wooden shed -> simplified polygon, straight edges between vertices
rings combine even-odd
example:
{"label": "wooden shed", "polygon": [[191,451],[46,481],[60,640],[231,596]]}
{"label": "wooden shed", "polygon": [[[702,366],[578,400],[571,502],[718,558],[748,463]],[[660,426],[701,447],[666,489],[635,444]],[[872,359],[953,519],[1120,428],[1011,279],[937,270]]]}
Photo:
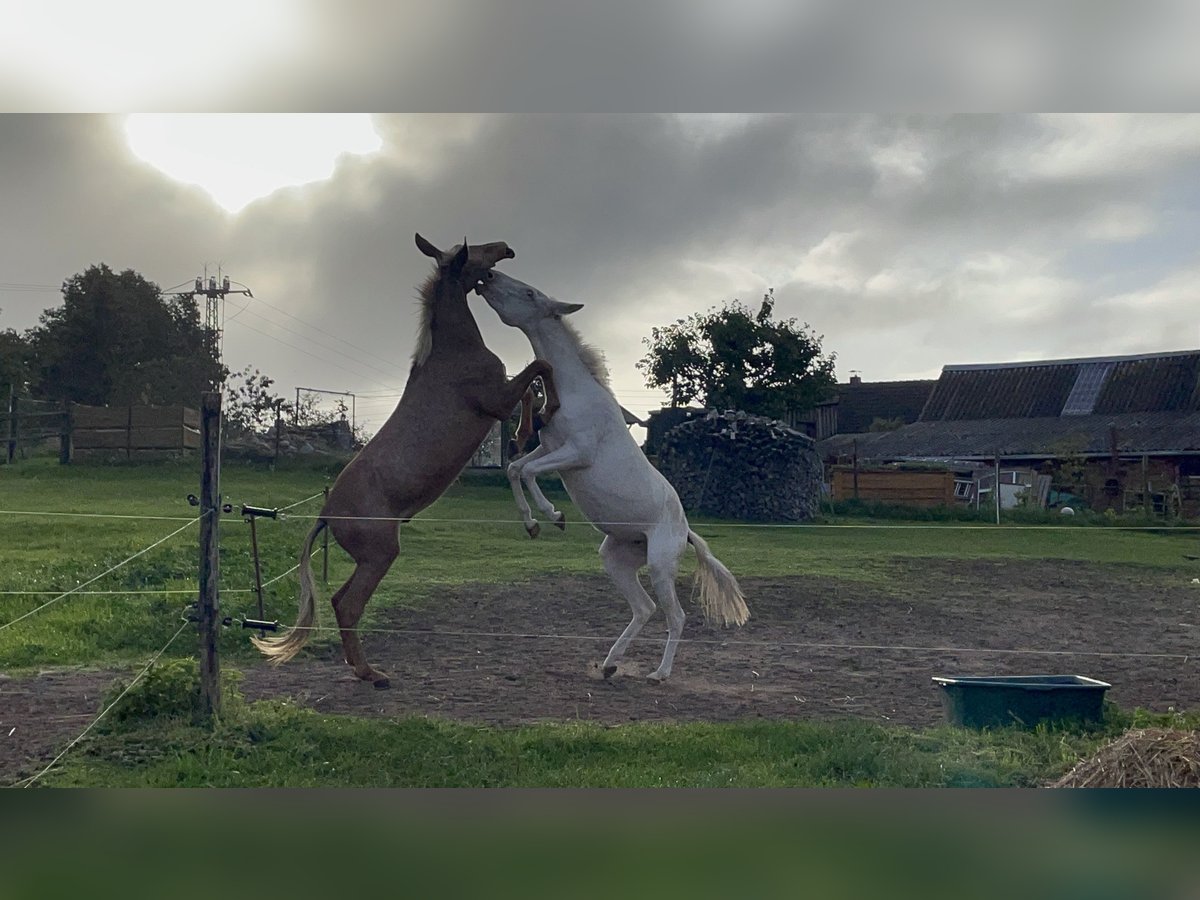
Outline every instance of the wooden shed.
{"label": "wooden shed", "polygon": [[831,471],[831,495],[834,502],[855,499],[897,505],[926,508],[955,505],[955,471],[947,469],[883,467],[857,468],[850,466],[832,466]]}

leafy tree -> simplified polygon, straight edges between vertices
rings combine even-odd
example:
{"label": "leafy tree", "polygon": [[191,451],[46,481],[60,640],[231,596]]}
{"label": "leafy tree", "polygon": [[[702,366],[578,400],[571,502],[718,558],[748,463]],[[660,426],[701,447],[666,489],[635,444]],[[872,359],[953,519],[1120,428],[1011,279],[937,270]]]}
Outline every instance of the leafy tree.
{"label": "leafy tree", "polygon": [[195,298],[164,297],[158,286],[131,269],[116,273],[101,263],[63,282],[63,306],[43,312],[39,326],[28,333],[33,394],[40,399],[67,399],[89,404],[184,403],[195,405],[200,392],[220,383],[226,371],[219,361],[216,335],[202,326]]}
{"label": "leafy tree", "polygon": [[293,404],[287,403],[282,396],[271,393],[270,387],[276,382],[248,364],[244,369],[228,377],[222,411],[224,420],[232,430],[249,431],[266,430],[274,425],[277,412],[285,417],[291,415]]}
{"label": "leafy tree", "polygon": [[6,408],[10,390],[15,384],[19,396],[25,392],[28,377],[28,365],[29,349],[23,337],[12,329],[0,330],[0,407]]}
{"label": "leafy tree", "polygon": [[650,387],[670,388],[672,407],[698,400],[717,409],[735,409],[779,419],[789,411],[808,408],[826,397],[836,383],[834,373],[835,354],[821,355],[821,337],[795,319],[773,320],[774,301],[773,290],[765,294],[757,313],[736,299],[705,313],[698,313],[667,326],[652,328],[651,337],[643,341],[649,352],[637,365]]}

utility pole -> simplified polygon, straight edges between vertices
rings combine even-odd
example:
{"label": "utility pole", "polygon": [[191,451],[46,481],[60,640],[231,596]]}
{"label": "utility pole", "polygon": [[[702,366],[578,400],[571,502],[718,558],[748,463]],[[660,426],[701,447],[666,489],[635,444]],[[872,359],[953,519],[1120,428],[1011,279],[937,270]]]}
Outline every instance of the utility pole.
{"label": "utility pole", "polygon": [[[167,292],[170,296],[191,299],[203,296],[206,300],[204,327],[218,338],[218,362],[223,364],[223,330],[221,326],[225,298],[231,294],[241,294],[253,298],[251,290],[246,286],[233,281],[218,268],[217,275],[209,275],[206,264],[203,275],[195,277],[192,290],[174,290]],[[221,385],[213,384],[212,389],[218,389]]]}

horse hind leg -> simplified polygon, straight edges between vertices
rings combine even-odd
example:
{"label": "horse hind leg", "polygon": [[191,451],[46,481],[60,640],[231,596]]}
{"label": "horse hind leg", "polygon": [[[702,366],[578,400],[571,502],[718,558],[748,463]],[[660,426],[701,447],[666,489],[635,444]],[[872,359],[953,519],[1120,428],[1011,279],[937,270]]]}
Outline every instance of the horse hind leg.
{"label": "horse hind leg", "polygon": [[346,661],[351,667],[358,678],[372,682],[377,689],[385,689],[390,686],[388,677],[367,663],[356,628],[362,616],[366,604],[387,571],[389,565],[367,564],[359,563],[351,577],[333,597],[332,602],[339,627]]}
{"label": "horse hind leg", "polygon": [[678,645],[681,638],[686,617],[676,593],[675,583],[679,560],[685,542],[672,538],[652,536],[648,543],[647,552],[651,581],[657,599],[664,611],[668,626],[668,637],[659,668],[647,677],[651,680],[660,682],[669,677]]}
{"label": "horse hind leg", "polygon": [[338,623],[346,661],[352,668],[358,678],[372,682],[377,689],[387,689],[390,685],[388,677],[368,663],[362,649],[357,627],[366,605],[399,553],[397,537],[392,533],[389,547],[385,542],[377,552],[369,553],[360,552],[355,555],[356,567],[350,578],[334,595],[331,600]]}
{"label": "horse hind leg", "polygon": [[655,608],[654,602],[643,588],[638,578],[638,571],[646,562],[645,544],[619,543],[610,535],[603,541],[599,551],[607,573],[629,603],[632,611],[632,619],[610,650],[602,666],[603,675],[607,679],[614,674],[629,645],[652,615]]}

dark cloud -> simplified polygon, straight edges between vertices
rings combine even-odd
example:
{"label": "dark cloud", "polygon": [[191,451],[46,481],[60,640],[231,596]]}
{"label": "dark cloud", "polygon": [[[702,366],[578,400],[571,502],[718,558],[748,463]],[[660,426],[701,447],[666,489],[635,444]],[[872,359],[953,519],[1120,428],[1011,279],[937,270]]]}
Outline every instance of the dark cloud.
{"label": "dark cloud", "polygon": [[[622,402],[639,413],[654,405],[634,367],[650,328],[736,296],[751,302],[773,285],[781,314],[808,321],[838,356],[841,375],[854,367],[871,379],[932,375],[945,363],[1170,349],[1197,344],[1189,302],[1200,285],[1200,263],[1176,236],[1195,229],[1198,195],[1178,189],[1200,177],[1200,120],[1196,117],[857,116],[779,115],[718,119],[641,115],[378,116],[385,149],[375,156],[345,158],[330,181],[275,192],[230,217],[198,189],[179,185],[128,155],[116,117],[0,117],[0,186],[9,202],[0,221],[0,282],[54,284],[96,261],[136,269],[165,287],[191,277],[204,262],[221,263],[260,298],[245,308],[230,300],[225,354],[234,369],[251,362],[275,377],[286,394],[297,384],[370,393],[402,384],[412,347],[415,288],[428,266],[412,244],[415,230],[439,244],[506,239],[518,252],[506,270],[554,295],[586,304],[575,324],[607,353]],[[514,370],[531,356],[526,340],[477,301],[475,310],[488,341]],[[28,327],[53,296],[0,293],[0,327]],[[392,401],[364,396],[361,409],[377,422]],[[1143,324],[1127,327],[1132,310]]]}
{"label": "dark cloud", "polygon": [[[1050,4],[1019,0],[925,0],[903,4],[845,0],[671,0],[567,4],[554,0],[507,0],[500,4],[465,0],[320,0],[243,4],[222,0],[199,19],[160,5],[76,4],[46,1],[60,12],[28,14],[0,33],[0,105],[7,110],[276,110],[383,109],[412,112],[591,112],[843,109],[1174,109],[1194,107],[1200,88],[1192,43],[1200,11],[1187,0],[1071,0]],[[105,71],[79,64],[90,48],[61,26],[73,25],[105,49]]]}

